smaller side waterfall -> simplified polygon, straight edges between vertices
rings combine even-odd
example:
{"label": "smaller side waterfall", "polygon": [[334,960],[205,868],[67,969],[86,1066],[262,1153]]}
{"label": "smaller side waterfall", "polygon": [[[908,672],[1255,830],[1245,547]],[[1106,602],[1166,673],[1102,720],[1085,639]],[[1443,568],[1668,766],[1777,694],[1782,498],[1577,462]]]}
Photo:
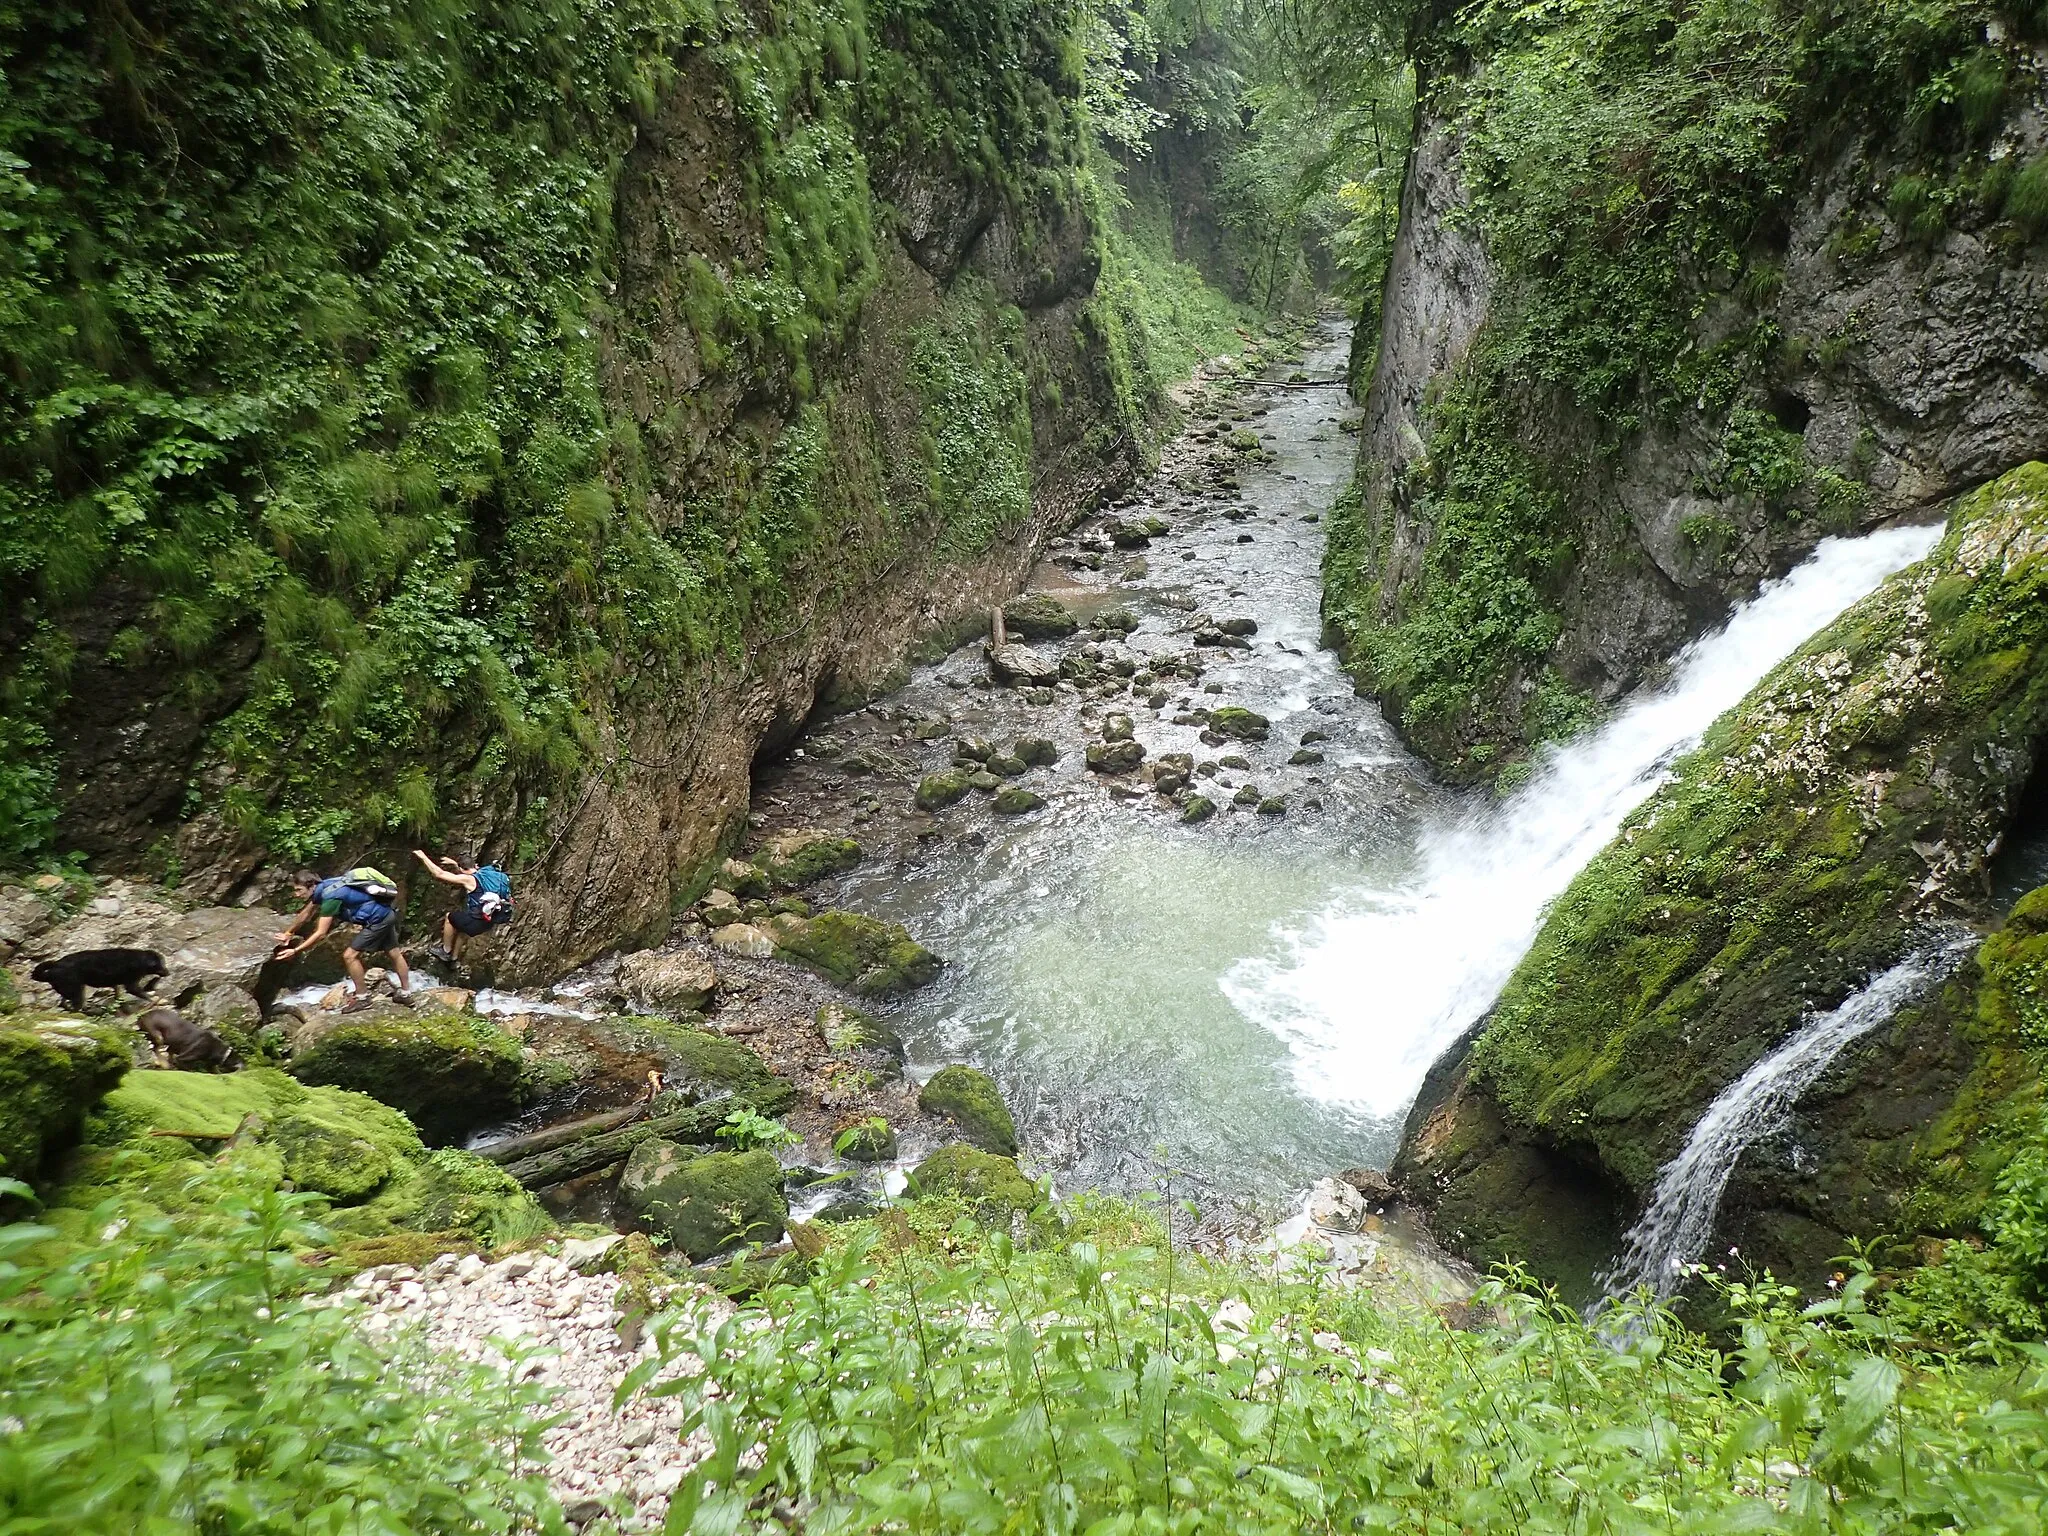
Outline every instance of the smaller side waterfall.
{"label": "smaller side waterfall", "polygon": [[1888,1021],[1901,1008],[1950,972],[1975,941],[1954,939],[1920,950],[1869,981],[1832,1011],[1812,1016],[1781,1045],[1759,1061],[1710,1105],[1680,1152],[1661,1169],[1648,1208],[1629,1233],[1619,1258],[1600,1278],[1606,1298],[1617,1298],[1647,1284],[1660,1302],[1676,1293],[1687,1269],[1704,1252],[1727,1183],[1740,1156],[1754,1141],[1785,1126],[1794,1105],[1845,1047]]}

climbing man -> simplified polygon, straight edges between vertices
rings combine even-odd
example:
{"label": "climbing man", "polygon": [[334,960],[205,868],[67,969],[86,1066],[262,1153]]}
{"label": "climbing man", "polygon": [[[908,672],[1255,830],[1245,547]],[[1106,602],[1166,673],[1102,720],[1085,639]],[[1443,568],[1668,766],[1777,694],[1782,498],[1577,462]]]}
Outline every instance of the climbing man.
{"label": "climbing man", "polygon": [[426,952],[435,959],[451,964],[457,963],[461,937],[477,938],[509,920],[513,914],[509,876],[494,865],[464,865],[451,858],[437,859],[416,848],[413,855],[434,879],[466,892],[464,903],[444,917],[440,944]]}
{"label": "climbing man", "polygon": [[[343,952],[342,959],[353,993],[341,1011],[354,1012],[369,1007],[367,976],[362,954],[383,953],[396,979],[395,1001],[411,1007],[409,967],[400,946],[396,883],[377,869],[361,866],[329,879],[302,869],[294,878],[294,891],[304,905],[288,927],[277,934],[276,960],[291,960],[319,943],[339,920],[359,927]],[[300,928],[312,920],[313,930],[298,944],[291,943]]]}

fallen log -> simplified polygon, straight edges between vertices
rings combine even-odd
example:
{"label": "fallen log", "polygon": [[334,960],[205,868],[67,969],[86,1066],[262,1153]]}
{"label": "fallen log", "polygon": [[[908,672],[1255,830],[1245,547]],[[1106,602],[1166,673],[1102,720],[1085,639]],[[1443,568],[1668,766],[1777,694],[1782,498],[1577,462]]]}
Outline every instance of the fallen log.
{"label": "fallen log", "polygon": [[733,1111],[747,1107],[771,1117],[787,1107],[794,1095],[788,1083],[776,1082],[743,1094],[728,1095],[678,1111],[656,1115],[619,1128],[588,1134],[559,1147],[504,1165],[506,1172],[528,1189],[540,1189],[591,1173],[624,1159],[643,1141],[659,1139],[689,1144],[709,1144]]}
{"label": "fallen log", "polygon": [[545,1152],[586,1136],[625,1125],[645,1115],[650,1107],[645,1099],[631,1105],[505,1139],[474,1150],[477,1155],[489,1161],[504,1165]]}

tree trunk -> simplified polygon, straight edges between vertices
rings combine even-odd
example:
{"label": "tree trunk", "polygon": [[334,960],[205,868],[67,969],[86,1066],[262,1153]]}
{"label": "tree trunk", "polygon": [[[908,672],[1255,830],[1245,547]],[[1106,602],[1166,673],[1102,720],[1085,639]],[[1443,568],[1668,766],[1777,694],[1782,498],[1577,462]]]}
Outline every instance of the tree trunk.
{"label": "tree trunk", "polygon": [[554,1149],[582,1137],[626,1125],[647,1113],[650,1104],[644,1099],[631,1105],[574,1121],[561,1123],[529,1133],[511,1137],[475,1150],[476,1155],[502,1165],[513,1163]]}
{"label": "tree trunk", "polygon": [[787,1083],[775,1083],[748,1093],[725,1096],[689,1108],[646,1119],[611,1130],[597,1130],[552,1149],[524,1157],[505,1165],[505,1171],[529,1190],[543,1188],[596,1171],[621,1160],[643,1141],[661,1139],[691,1144],[708,1144],[733,1111],[747,1107],[769,1116],[786,1108],[793,1094]]}

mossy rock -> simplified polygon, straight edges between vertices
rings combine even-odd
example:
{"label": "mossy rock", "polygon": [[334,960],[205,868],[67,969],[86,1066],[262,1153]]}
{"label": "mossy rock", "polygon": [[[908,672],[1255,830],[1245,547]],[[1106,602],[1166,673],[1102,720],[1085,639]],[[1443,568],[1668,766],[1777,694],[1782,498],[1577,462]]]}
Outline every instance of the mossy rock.
{"label": "mossy rock", "polygon": [[76,1138],[88,1112],[120,1081],[130,1065],[130,1038],[127,1030],[102,1025],[20,1019],[0,1024],[0,1175],[27,1181],[37,1176],[50,1152]]}
{"label": "mossy rock", "polygon": [[844,1123],[835,1129],[832,1146],[835,1154],[849,1162],[868,1163],[883,1162],[895,1157],[898,1147],[898,1137],[893,1127],[883,1117],[873,1116]]}
{"label": "mossy rock", "polygon": [[1080,627],[1078,618],[1063,604],[1046,594],[1032,593],[1017,597],[1003,607],[1007,628],[1026,641],[1058,640],[1074,634]]}
{"label": "mossy rock", "polygon": [[991,1154],[971,1146],[956,1144],[943,1147],[926,1157],[907,1177],[906,1192],[913,1198],[956,1198],[967,1204],[981,1222],[994,1227],[1007,1228],[1015,1212],[1031,1213],[1044,1201],[1043,1191],[1021,1172],[1013,1158]]}
{"label": "mossy rock", "polygon": [[932,812],[951,806],[965,797],[971,788],[969,774],[949,769],[927,776],[919,783],[915,792],[915,804],[921,810]]}
{"label": "mossy rock", "polygon": [[862,847],[855,839],[812,830],[784,834],[772,840],[754,859],[769,886],[776,890],[792,890],[855,867],[862,857]]}
{"label": "mossy rock", "polygon": [[928,984],[938,976],[942,962],[912,938],[904,927],[837,908],[777,929],[777,949],[786,957],[863,996],[890,996]]}
{"label": "mossy rock", "polygon": [[1225,706],[1208,711],[1207,723],[1210,729],[1224,736],[1247,741],[1263,741],[1267,739],[1271,723],[1266,717],[1248,709],[1232,706]]}
{"label": "mossy rock", "polygon": [[1180,818],[1183,823],[1193,825],[1202,823],[1216,814],[1217,808],[1213,800],[1203,795],[1197,794],[1190,796],[1183,805]]}
{"label": "mossy rock", "polygon": [[[665,1061],[665,1086],[696,1103],[730,1093],[747,1094],[761,1104],[785,1105],[795,1090],[776,1076],[758,1054],[742,1043],[699,1028],[666,1020],[641,1018],[631,1022],[650,1039]],[[775,1113],[778,1109],[763,1107],[762,1113]]]}
{"label": "mossy rock", "polygon": [[[1469,1090],[1501,1118],[1500,1159],[1533,1146],[1609,1188],[1621,1216],[1637,1208],[1712,1099],[1818,1010],[1831,1007],[1918,946],[1930,911],[1988,917],[1985,856],[2009,831],[2048,728],[2048,465],[2028,465],[1956,503],[1942,544],[1813,637],[1708,730],[1702,744],[1558,898],[1470,1053]],[[1804,1258],[1898,1229],[1924,1155],[1886,1152],[1882,1168],[1859,1155],[1832,1159],[1778,1187],[1804,1191],[1777,1230],[1806,1226],[1813,1236],[1744,1255],[1810,1285],[1819,1279]],[[1938,1126],[1943,1095],[1982,1096],[1969,1082],[2011,1079],[2016,1034],[1973,1024],[1958,1068],[1952,1032],[1902,1023],[1842,1061]],[[1521,1185],[1474,1158],[1451,1165],[1431,1152],[1438,1104],[1423,1096],[1401,1154],[1409,1190],[1433,1202],[1464,1204],[1467,1226],[1509,1228]],[[1987,1168],[1952,1162],[1953,1177],[1981,1185]]]}
{"label": "mossy rock", "polygon": [[919,1095],[919,1106],[929,1112],[949,1118],[969,1141],[982,1150],[1007,1156],[1017,1152],[1017,1139],[1013,1118],[993,1080],[984,1073],[969,1066],[955,1065],[943,1068],[925,1084]]}
{"label": "mossy rock", "polygon": [[89,1209],[110,1194],[123,1194],[168,1211],[205,1208],[221,1176],[324,1194],[334,1203],[324,1223],[347,1243],[432,1232],[455,1246],[493,1246],[546,1231],[552,1224],[533,1197],[494,1164],[454,1148],[430,1152],[406,1115],[363,1094],[333,1087],[307,1086],[275,1069],[253,1068],[230,1076],[146,1070],[129,1074],[88,1119],[82,1147],[52,1201],[74,1209]]}
{"label": "mossy rock", "polygon": [[873,1066],[892,1078],[901,1076],[907,1053],[899,1033],[885,1021],[863,1011],[840,1003],[828,1003],[818,1009],[814,1019],[826,1046],[835,1056],[848,1057]]}
{"label": "mossy rock", "polygon": [[291,1075],[310,1086],[337,1086],[361,1092],[405,1112],[429,1143],[449,1144],[477,1128],[505,1118],[520,1106],[528,1084],[519,1041],[482,1018],[450,1012],[383,1016],[359,1023],[342,1022],[291,1063]]}
{"label": "mossy rock", "polygon": [[1043,796],[1024,788],[1012,786],[1001,790],[995,796],[991,806],[995,813],[1008,816],[1026,814],[1042,808],[1046,802]]}
{"label": "mossy rock", "polygon": [[628,1160],[620,1181],[620,1196],[639,1218],[668,1235],[676,1249],[699,1263],[743,1243],[771,1243],[782,1237],[788,1219],[781,1166],[769,1151],[697,1153],[671,1143],[656,1140],[639,1143]]}

